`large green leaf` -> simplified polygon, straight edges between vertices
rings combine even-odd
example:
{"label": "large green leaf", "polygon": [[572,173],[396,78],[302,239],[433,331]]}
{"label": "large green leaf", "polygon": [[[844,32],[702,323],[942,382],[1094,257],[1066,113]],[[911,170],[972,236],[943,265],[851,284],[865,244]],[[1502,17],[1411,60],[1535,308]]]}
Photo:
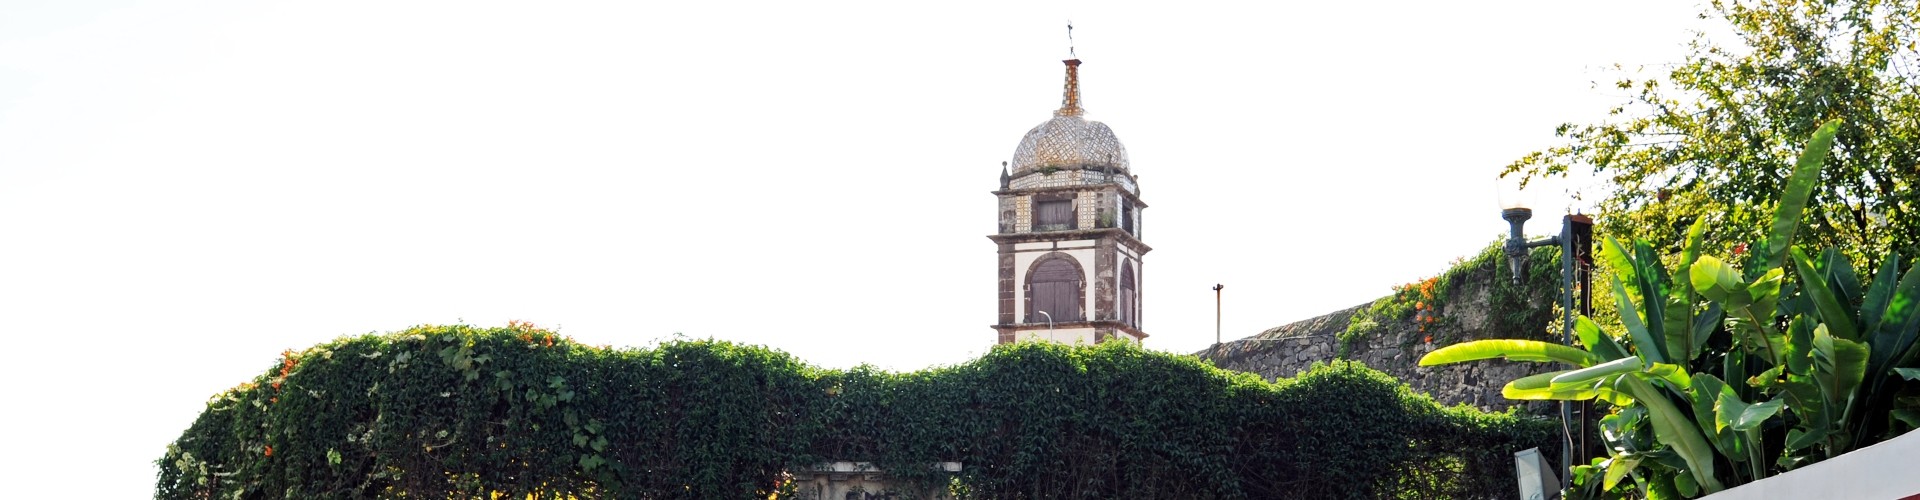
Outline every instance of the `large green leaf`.
{"label": "large green leaf", "polygon": [[1691,387],[1691,375],[1681,365],[1666,363],[1656,363],[1644,368],[1640,375],[1643,379],[1664,381],[1677,390],[1685,390]]}
{"label": "large green leaf", "polygon": [[1684,272],[1701,256],[1700,249],[1707,224],[1707,217],[1698,217],[1688,230],[1685,240],[1679,269]]}
{"label": "large green leaf", "polygon": [[1771,389],[1781,387],[1786,383],[1785,378],[1786,365],[1776,365],[1747,379],[1749,386],[1765,389]]}
{"label": "large green leaf", "polygon": [[1864,377],[1870,349],[1864,344],[1829,334],[1828,325],[1823,325],[1814,331],[1814,362],[1816,366],[1815,373],[1830,409],[1844,409],[1849,407]]}
{"label": "large green leaf", "polygon": [[1619,311],[1620,318],[1627,329],[1633,341],[1633,345],[1636,353],[1649,361],[1660,363],[1667,362],[1666,358],[1661,352],[1661,343],[1642,321],[1633,302],[1620,279],[1616,277],[1612,282]]}
{"label": "large green leaf", "polygon": [[1820,442],[1829,435],[1830,429],[1823,425],[1815,426],[1804,425],[1789,430],[1786,443],[1787,450],[1792,451],[1802,450]]}
{"label": "large green leaf", "polygon": [[1692,498],[1698,496],[1700,486],[1693,476],[1688,474],[1675,475],[1673,483],[1679,494],[1685,498]]}
{"label": "large green leaf", "polygon": [[[1728,387],[1737,394],[1746,393],[1743,389],[1747,371],[1746,366],[1748,356],[1743,352],[1735,350],[1728,352],[1723,359],[1721,376],[1725,377],[1724,380],[1729,382]],[[1736,382],[1741,384],[1735,386]]]}
{"label": "large green leaf", "polygon": [[[1699,217],[1689,228],[1678,267],[1671,283],[1667,317],[1669,324],[1666,329],[1669,338],[1678,336],[1684,339],[1676,344],[1670,341],[1669,352],[1675,352],[1680,359],[1691,360],[1697,356],[1706,340],[1705,336],[1695,327],[1702,319],[1695,309],[1700,297],[1692,284],[1691,269],[1700,257],[1700,248],[1706,225],[1706,217]],[[1717,325],[1719,317],[1711,319]],[[1714,304],[1716,313],[1718,304]]]}
{"label": "large green leaf", "polygon": [[1714,475],[1714,454],[1698,427],[1687,418],[1686,414],[1655,387],[1635,377],[1620,377],[1623,389],[1647,408],[1649,421],[1654,427],[1656,440],[1668,446],[1686,462],[1689,475],[1710,494],[1724,488]]}
{"label": "large green leaf", "polygon": [[1893,290],[1897,290],[1901,260],[1901,252],[1893,252],[1880,265],[1880,271],[1874,274],[1874,282],[1866,290],[1866,298],[1860,301],[1860,335],[1874,350],[1874,358],[1868,361],[1868,374],[1879,370],[1871,367],[1885,367],[1888,358],[1893,357],[1893,349],[1899,337],[1895,335],[1886,335],[1882,327],[1887,319],[1887,306],[1893,303]]}
{"label": "large green leaf", "polygon": [[1791,251],[1794,263],[1801,279],[1801,285],[1807,295],[1811,297],[1819,312],[1821,322],[1826,326],[1827,331],[1837,337],[1847,340],[1860,340],[1854,325],[1853,314],[1845,306],[1845,298],[1836,293],[1828,284],[1821,273],[1817,272],[1801,247],[1792,247]]}
{"label": "large green leaf", "polygon": [[1637,239],[1634,245],[1635,257],[1633,261],[1639,286],[1641,312],[1645,317],[1645,325],[1650,336],[1661,344],[1655,345],[1660,351],[1658,358],[1652,361],[1683,363],[1689,361],[1685,352],[1673,347],[1688,345],[1684,330],[1678,336],[1672,335],[1677,332],[1667,330],[1666,309],[1668,303],[1670,279],[1658,256],[1647,241]]}
{"label": "large green leaf", "polygon": [[1611,490],[1642,460],[1636,456],[1615,456],[1610,460],[1604,477],[1603,490]]}
{"label": "large green leaf", "polygon": [[1611,375],[1638,371],[1642,366],[1642,358],[1634,357],[1627,357],[1575,370],[1571,370],[1551,378],[1551,384],[1562,384],[1587,383]]}
{"label": "large green leaf", "polygon": [[1782,365],[1786,367],[1787,372],[1799,375],[1807,375],[1813,372],[1813,333],[1817,326],[1815,320],[1806,316],[1795,316],[1789,324],[1786,346],[1786,351]]}
{"label": "large green leaf", "polygon": [[[1887,350],[1885,360],[1874,366],[1880,367],[1902,365],[1920,355],[1920,259],[1916,259],[1901,280],[1881,318],[1878,329],[1873,333],[1872,343],[1877,356],[1883,348]],[[1883,368],[1873,373],[1885,373]]]}
{"label": "large green leaf", "polygon": [[1840,120],[1834,119],[1825,123],[1815,132],[1804,150],[1788,180],[1780,202],[1777,206],[1765,245],[1758,249],[1756,257],[1764,259],[1763,269],[1779,268],[1783,265],[1789,247],[1811,194],[1819,180],[1821,170],[1840,125]]}
{"label": "large green leaf", "polygon": [[1438,349],[1423,356],[1418,363],[1421,367],[1498,358],[1502,358],[1514,361],[1557,361],[1580,367],[1590,366],[1598,360],[1589,353],[1573,347],[1539,341],[1507,339],[1488,339],[1455,344]]}
{"label": "large green leaf", "polygon": [[1776,268],[1765,271],[1746,285],[1749,300],[1759,311],[1772,311],[1782,293],[1784,282],[1784,268]]}
{"label": "large green leaf", "polygon": [[1605,244],[1599,253],[1601,259],[1606,261],[1607,268],[1613,272],[1615,278],[1623,281],[1637,294],[1637,279],[1631,259],[1631,253],[1615,238],[1609,236],[1604,239]]}
{"label": "large green leaf", "polygon": [[1587,400],[1596,398],[1599,394],[1594,384],[1555,384],[1550,382],[1553,377],[1568,371],[1556,371],[1533,375],[1514,380],[1503,386],[1502,393],[1503,397],[1516,400]]}
{"label": "large green leaf", "polygon": [[1818,265],[1818,270],[1827,281],[1830,288],[1840,300],[1841,304],[1851,304],[1860,303],[1863,298],[1858,276],[1852,267],[1849,259],[1839,253],[1839,248],[1829,248],[1825,249],[1814,262]]}
{"label": "large green leaf", "polygon": [[1712,301],[1723,301],[1736,294],[1745,299],[1745,285],[1733,268],[1716,257],[1708,256],[1700,256],[1688,270],[1688,277],[1695,291]]}
{"label": "large green leaf", "polygon": [[1577,336],[1588,351],[1602,361],[1609,361],[1630,356],[1625,349],[1609,335],[1599,329],[1598,325],[1587,316],[1582,315],[1576,318],[1575,329]]}
{"label": "large green leaf", "polygon": [[1691,329],[1692,333],[1692,344],[1689,351],[1695,354],[1699,353],[1711,336],[1712,332],[1719,327],[1724,316],[1723,307],[1718,303],[1710,303],[1706,310],[1695,316]]}
{"label": "large green leaf", "polygon": [[1723,382],[1712,374],[1703,373],[1696,376],[1693,382],[1693,387],[1685,392],[1691,405],[1694,421],[1721,455],[1732,458],[1741,456],[1737,434],[1726,430],[1724,425],[1718,425],[1716,408],[1719,396],[1732,394]]}
{"label": "large green leaf", "polygon": [[[1884,260],[1867,291],[1861,306],[1858,325],[1865,339],[1878,348],[1887,349],[1893,346],[1880,344],[1879,327],[1884,319],[1884,315],[1893,297],[1898,273],[1899,252],[1894,251]],[[1875,359],[1885,358],[1886,353],[1875,352]]]}
{"label": "large green leaf", "polygon": [[1764,421],[1777,413],[1783,406],[1786,401],[1778,399],[1756,404],[1748,404],[1742,401],[1735,395],[1729,392],[1720,394],[1716,411],[1717,426],[1742,432],[1757,429]]}
{"label": "large green leaf", "polygon": [[1737,297],[1728,299],[1725,324],[1734,334],[1735,344],[1750,353],[1763,355],[1769,365],[1781,364],[1787,353],[1787,339],[1784,333],[1777,330],[1773,325],[1782,274],[1781,269],[1773,269],[1747,285],[1748,298],[1742,299]]}

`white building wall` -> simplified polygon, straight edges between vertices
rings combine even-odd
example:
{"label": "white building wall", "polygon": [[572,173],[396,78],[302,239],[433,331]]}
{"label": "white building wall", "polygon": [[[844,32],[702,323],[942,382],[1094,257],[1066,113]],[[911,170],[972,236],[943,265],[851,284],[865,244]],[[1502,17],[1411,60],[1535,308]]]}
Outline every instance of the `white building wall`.
{"label": "white building wall", "polygon": [[[1022,243],[1015,246],[1014,278],[1015,302],[1015,322],[1023,322],[1027,317],[1027,290],[1025,281],[1033,263],[1042,256],[1053,251],[1053,242],[1044,243]],[[1088,288],[1082,305],[1084,317],[1091,319],[1094,312],[1093,305],[1095,297],[1094,288],[1095,284],[1093,274],[1096,255],[1093,246],[1096,240],[1072,240],[1059,242],[1060,252],[1068,255],[1075,259],[1081,268],[1082,280]],[[1029,245],[1039,246],[1039,248],[1022,249]]]}
{"label": "white building wall", "polygon": [[1701,500],[1747,500],[1827,498],[1838,499],[1902,499],[1920,496],[1920,474],[1915,474],[1914,458],[1920,456],[1920,432],[1910,432],[1899,437],[1775,476],[1705,496]]}
{"label": "white building wall", "polygon": [[[1080,344],[1091,345],[1096,343],[1095,329],[1090,327],[1081,328],[1065,328],[1050,330],[1044,329],[1020,331],[1016,333],[1015,341],[1020,342],[1032,340],[1044,340],[1067,344]],[[1126,335],[1117,335],[1113,338],[1132,338]]]}

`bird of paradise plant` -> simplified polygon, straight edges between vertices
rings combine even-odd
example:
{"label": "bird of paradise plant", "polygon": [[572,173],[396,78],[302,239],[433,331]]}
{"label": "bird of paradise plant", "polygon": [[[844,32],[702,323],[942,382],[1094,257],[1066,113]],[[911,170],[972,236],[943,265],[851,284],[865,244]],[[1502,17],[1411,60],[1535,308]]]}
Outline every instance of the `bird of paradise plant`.
{"label": "bird of paradise plant", "polygon": [[1581,348],[1528,340],[1482,340],[1444,347],[1421,358],[1422,366],[1498,358],[1565,363],[1572,368],[1513,380],[1502,391],[1507,398],[1535,400],[1602,400],[1614,408],[1599,424],[1609,456],[1572,469],[1577,494],[1602,497],[1637,492],[1645,498],[1691,497],[1766,477],[1893,437],[1920,425],[1920,305],[1920,274],[1912,264],[1899,280],[1899,255],[1888,256],[1868,284],[1861,283],[1846,257],[1831,249],[1815,257],[1791,242],[1840,123],[1831,120],[1816,132],[1797,162],[1776,209],[1768,236],[1748,251],[1743,270],[1699,250],[1707,220],[1696,221],[1671,273],[1651,246],[1640,240],[1629,247],[1610,237],[1601,253],[1614,272],[1612,285],[1624,334],[1615,336],[1584,315],[1574,323]]}

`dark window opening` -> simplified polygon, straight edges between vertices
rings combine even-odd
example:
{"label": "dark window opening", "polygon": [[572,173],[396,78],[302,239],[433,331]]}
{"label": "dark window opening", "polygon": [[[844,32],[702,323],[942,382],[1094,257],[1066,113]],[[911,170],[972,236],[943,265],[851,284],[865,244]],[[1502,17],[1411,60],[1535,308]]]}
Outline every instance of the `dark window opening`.
{"label": "dark window opening", "polygon": [[1072,229],[1074,220],[1072,198],[1056,199],[1045,199],[1035,198],[1035,216],[1034,231],[1056,231]]}

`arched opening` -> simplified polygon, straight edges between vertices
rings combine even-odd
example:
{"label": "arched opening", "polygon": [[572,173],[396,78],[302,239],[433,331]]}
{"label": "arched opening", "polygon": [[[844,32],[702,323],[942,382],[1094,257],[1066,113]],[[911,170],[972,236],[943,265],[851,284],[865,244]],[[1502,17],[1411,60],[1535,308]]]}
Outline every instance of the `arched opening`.
{"label": "arched opening", "polygon": [[1139,295],[1132,263],[1127,261],[1122,267],[1120,283],[1119,306],[1120,319],[1124,324],[1138,328],[1139,308]]}
{"label": "arched opening", "polygon": [[[1026,321],[1030,323],[1047,322],[1049,314],[1053,322],[1078,321],[1083,320],[1083,274],[1079,265],[1073,258],[1063,254],[1055,253],[1044,256],[1033,265],[1029,272],[1027,283],[1028,295]],[[1048,315],[1040,315],[1039,311],[1046,311]]]}

